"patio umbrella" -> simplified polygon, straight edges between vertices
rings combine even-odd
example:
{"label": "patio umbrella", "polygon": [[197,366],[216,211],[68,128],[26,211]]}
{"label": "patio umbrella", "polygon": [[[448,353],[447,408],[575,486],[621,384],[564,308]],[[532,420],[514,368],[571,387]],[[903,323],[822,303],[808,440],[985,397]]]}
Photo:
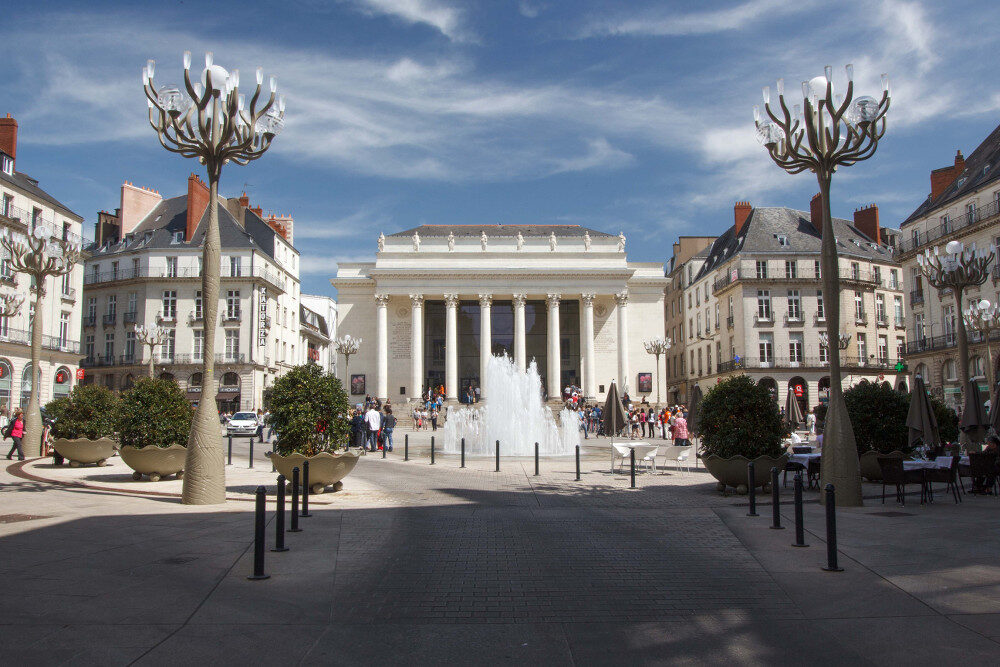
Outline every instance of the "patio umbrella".
{"label": "patio umbrella", "polygon": [[908,429],[908,443],[911,447],[919,443],[927,447],[933,447],[939,445],[938,427],[922,377],[917,375],[914,381],[914,385],[911,394],[911,401],[906,421]]}
{"label": "patio umbrella", "polygon": [[987,419],[984,408],[984,400],[978,384],[975,380],[970,380],[965,399],[965,405],[962,417],[959,424],[960,428],[965,431],[973,442],[983,442],[986,430],[990,423]]}
{"label": "patio umbrella", "polygon": [[988,416],[988,424],[994,433],[1000,434],[1000,406],[997,405],[1000,403],[1000,392],[994,387],[994,396],[997,398],[991,398],[990,408]]}
{"label": "patio umbrella", "polygon": [[624,428],[627,422],[626,413],[621,401],[615,382],[612,381],[602,413],[601,429],[601,433],[608,437],[614,437]]}
{"label": "patio umbrella", "polygon": [[792,432],[805,423],[805,419],[802,413],[800,405],[792,390],[787,391],[785,411],[785,420]]}
{"label": "patio umbrella", "polygon": [[695,434],[700,432],[697,427],[698,412],[703,395],[700,386],[695,385],[691,397],[690,404],[688,407],[688,415],[687,420],[689,432]]}

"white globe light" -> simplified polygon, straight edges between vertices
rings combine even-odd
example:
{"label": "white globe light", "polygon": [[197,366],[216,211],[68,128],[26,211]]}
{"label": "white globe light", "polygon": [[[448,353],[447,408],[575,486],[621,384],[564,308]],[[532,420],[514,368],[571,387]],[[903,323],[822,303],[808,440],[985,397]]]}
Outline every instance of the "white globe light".
{"label": "white globe light", "polygon": [[991,307],[991,303],[988,299],[984,299],[979,302],[979,308],[983,310],[987,310]]}
{"label": "white globe light", "polygon": [[879,109],[878,102],[870,96],[862,96],[855,99],[848,113],[848,119],[851,124],[858,124],[864,122],[872,122],[878,117]]}
{"label": "white globe light", "polygon": [[185,112],[191,104],[191,100],[187,96],[183,95],[178,86],[172,84],[161,87],[157,96],[160,107],[172,115],[177,116]]}
{"label": "white globe light", "polygon": [[945,248],[948,253],[953,254],[957,254],[963,251],[963,244],[958,241],[952,241],[947,244]]}
{"label": "white globe light", "polygon": [[785,137],[784,132],[777,124],[770,122],[765,122],[757,125],[757,138],[760,143],[765,146],[773,145],[778,143]]}
{"label": "white globe light", "polygon": [[826,94],[828,81],[825,76],[817,76],[810,80],[808,83],[810,94],[814,96],[819,100],[823,100],[826,98]]}
{"label": "white globe light", "polygon": [[208,76],[210,72],[212,83],[211,87],[216,90],[223,90],[229,77],[229,73],[222,67],[218,65],[211,65],[210,67],[206,67],[202,74],[201,81],[204,86],[208,87]]}

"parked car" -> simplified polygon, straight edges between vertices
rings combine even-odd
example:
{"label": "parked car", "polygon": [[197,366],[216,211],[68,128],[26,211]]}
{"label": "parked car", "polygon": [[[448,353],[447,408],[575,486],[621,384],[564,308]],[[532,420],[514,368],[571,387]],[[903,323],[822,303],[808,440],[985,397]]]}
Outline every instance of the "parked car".
{"label": "parked car", "polygon": [[227,424],[227,434],[231,436],[252,436],[256,434],[258,429],[259,424],[256,413],[252,412],[236,412],[229,420]]}

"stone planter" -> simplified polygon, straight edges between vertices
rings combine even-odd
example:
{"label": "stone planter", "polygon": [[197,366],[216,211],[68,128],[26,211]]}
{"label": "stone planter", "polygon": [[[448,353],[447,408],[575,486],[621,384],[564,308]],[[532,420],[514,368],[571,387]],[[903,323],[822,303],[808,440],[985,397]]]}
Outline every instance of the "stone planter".
{"label": "stone planter", "polygon": [[881,469],[878,462],[878,457],[889,457],[903,459],[905,458],[904,453],[898,450],[885,454],[881,454],[875,450],[870,450],[859,456],[861,474],[863,478],[871,482],[878,482],[882,481],[882,476]]}
{"label": "stone planter", "polygon": [[309,458],[297,453],[286,456],[270,453],[268,455],[276,470],[290,482],[292,478],[292,468],[299,467],[301,476],[304,461],[309,460],[310,489],[313,494],[323,493],[327,486],[333,485],[335,491],[339,491],[343,485],[341,480],[353,470],[360,456],[359,451],[352,450],[345,452],[330,453],[324,452]]}
{"label": "stone planter", "polygon": [[104,465],[105,461],[114,454],[116,443],[109,438],[105,437],[96,440],[92,440],[87,438],[67,439],[60,438],[53,441],[53,446],[58,453],[69,462],[70,467],[76,467],[86,464]]}
{"label": "stone planter", "polygon": [[[719,491],[724,492],[727,487],[734,487],[740,495],[748,491],[748,471],[747,464],[751,460],[743,456],[724,458],[715,455],[711,455],[702,459],[708,472],[717,479]],[[783,472],[788,458],[786,453],[776,458],[763,456],[753,459],[755,466],[755,487],[762,487],[770,482],[770,473],[772,466]]]}
{"label": "stone planter", "polygon": [[137,481],[141,479],[143,475],[147,475],[150,481],[157,482],[164,476],[175,475],[179,478],[182,476],[185,462],[186,446],[175,444],[165,448],[150,446],[139,448],[128,446],[122,447],[120,451],[122,460],[133,470],[133,479]]}

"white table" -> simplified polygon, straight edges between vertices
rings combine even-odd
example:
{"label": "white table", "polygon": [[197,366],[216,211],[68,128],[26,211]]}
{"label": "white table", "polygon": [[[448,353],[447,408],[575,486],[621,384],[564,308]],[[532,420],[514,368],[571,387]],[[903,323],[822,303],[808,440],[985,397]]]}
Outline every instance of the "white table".
{"label": "white table", "polygon": [[622,458],[622,465],[624,465],[624,459],[630,456],[630,450],[634,451],[636,462],[642,461],[645,456],[658,449],[659,445],[653,445],[646,442],[636,441],[632,442],[613,442],[611,451],[612,457],[612,472],[614,472],[614,461],[616,451]]}
{"label": "white table", "polygon": [[947,469],[951,467],[952,457],[948,456],[940,456],[934,460],[904,460],[903,463],[904,470],[917,470],[924,469],[928,470],[941,469]]}

